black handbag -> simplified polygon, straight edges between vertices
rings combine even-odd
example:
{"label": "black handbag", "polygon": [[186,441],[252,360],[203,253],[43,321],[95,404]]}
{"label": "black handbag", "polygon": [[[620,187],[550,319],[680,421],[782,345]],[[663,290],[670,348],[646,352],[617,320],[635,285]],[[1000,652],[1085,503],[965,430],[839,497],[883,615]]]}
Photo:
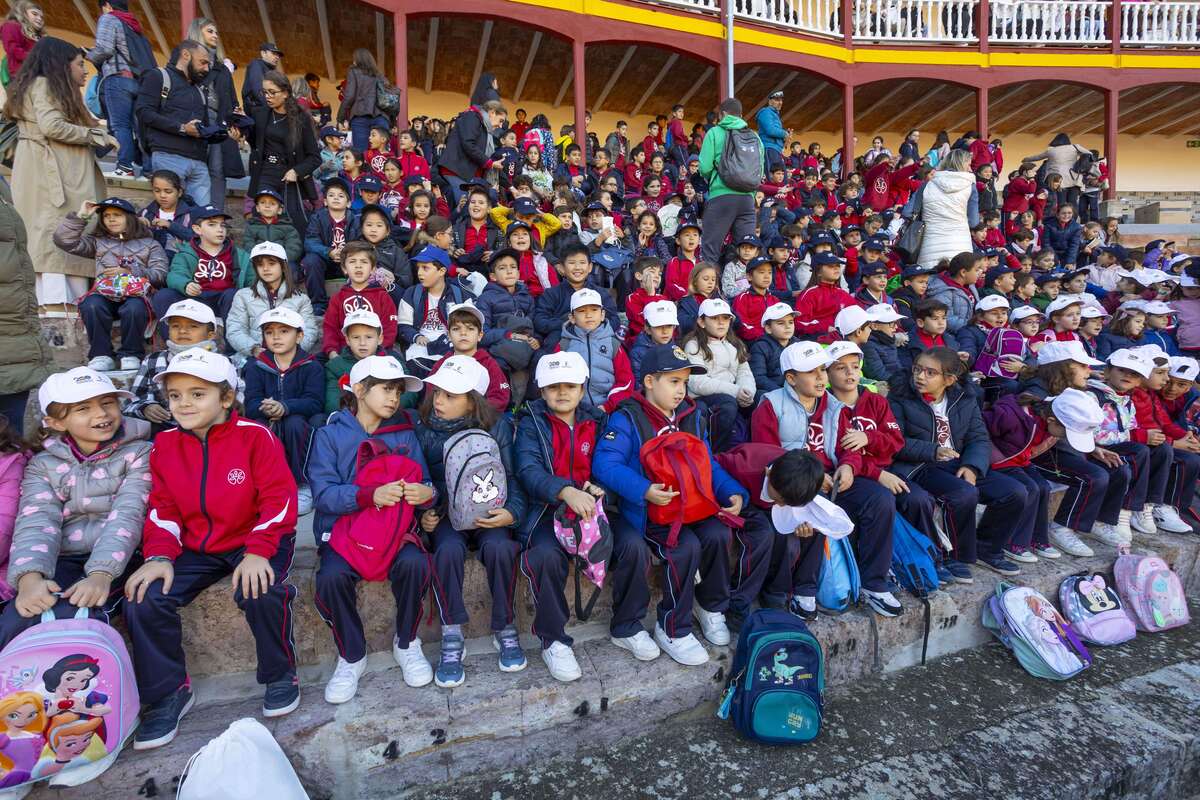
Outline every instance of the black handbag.
{"label": "black handbag", "polygon": [[903,252],[907,257],[909,262],[914,262],[919,256],[925,233],[926,224],[923,218],[923,194],[924,185],[918,192],[916,207],[914,213],[900,233],[895,244],[895,248]]}

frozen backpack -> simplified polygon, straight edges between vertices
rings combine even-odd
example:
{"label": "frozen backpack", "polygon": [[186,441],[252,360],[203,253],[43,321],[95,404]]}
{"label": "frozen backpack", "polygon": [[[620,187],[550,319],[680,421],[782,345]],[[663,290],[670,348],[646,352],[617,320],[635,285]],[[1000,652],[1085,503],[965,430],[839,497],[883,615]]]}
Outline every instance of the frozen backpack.
{"label": "frozen backpack", "polygon": [[989,330],[973,369],[986,377],[1015,378],[1017,374],[1002,368],[1002,362],[1007,359],[1014,358],[1025,361],[1027,347],[1025,337],[1018,330],[1002,327]]}
{"label": "frozen backpack", "polygon": [[[596,499],[594,516],[589,520],[576,516],[564,502],[554,513],[553,524],[555,536],[561,547],[575,562],[574,578],[575,590],[575,612],[578,620],[584,622],[589,619],[606,577],[607,563],[613,552],[613,535],[605,513],[602,499]],[[586,605],[582,602],[580,571],[596,586]]]}
{"label": "frozen backpack", "polygon": [[1065,680],[1077,674],[1090,665],[1091,656],[1073,629],[1046,598],[1032,588],[1000,582],[982,610],[982,624],[1013,652],[1022,667],[1033,676],[1056,680]]}
{"label": "frozen backpack", "polygon": [[825,672],[822,649],[818,641],[799,618],[785,611],[774,609],[761,609],[752,613],[742,626],[727,686],[717,713],[720,718],[730,720],[741,734],[762,743],[795,745],[809,742],[819,734],[823,715],[823,695]]}
{"label": "frozen backpack", "polygon": [[20,633],[0,653],[0,734],[0,790],[50,778],[55,785],[77,786],[97,777],[113,763],[137,727],[140,701],[131,660],[121,635],[108,624],[90,618],[86,608],[78,611],[73,618],[57,619],[52,611],[43,612],[41,622]]}
{"label": "frozen backpack", "polygon": [[443,449],[444,471],[447,493],[448,514],[451,526],[460,531],[476,529],[478,518],[486,516],[493,510],[502,508],[507,500],[507,476],[496,440],[488,433],[476,427],[455,433],[446,441]]}
{"label": "frozen backpack", "polygon": [[1162,631],[1190,623],[1190,616],[1181,582],[1164,560],[1156,555],[1134,555],[1125,553],[1118,556],[1114,566],[1114,574],[1117,590],[1125,605],[1125,611],[1139,630],[1153,632]]}
{"label": "frozen backpack", "polygon": [[1103,575],[1083,573],[1066,577],[1060,585],[1059,597],[1064,616],[1082,639],[1086,642],[1102,645],[1116,645],[1132,639],[1136,634],[1136,627],[1126,612],[1116,592]]}

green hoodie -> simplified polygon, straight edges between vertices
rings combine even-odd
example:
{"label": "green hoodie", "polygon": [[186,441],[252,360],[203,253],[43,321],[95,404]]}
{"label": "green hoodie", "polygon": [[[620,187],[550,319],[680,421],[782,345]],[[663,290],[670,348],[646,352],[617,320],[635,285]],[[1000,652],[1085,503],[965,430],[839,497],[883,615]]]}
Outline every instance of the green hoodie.
{"label": "green hoodie", "polygon": [[726,195],[751,194],[753,192],[738,192],[728,188],[720,178],[717,168],[717,164],[723,151],[728,131],[741,129],[747,127],[746,121],[739,117],[727,114],[712,128],[705,135],[699,156],[699,172],[709,183],[708,199]]}

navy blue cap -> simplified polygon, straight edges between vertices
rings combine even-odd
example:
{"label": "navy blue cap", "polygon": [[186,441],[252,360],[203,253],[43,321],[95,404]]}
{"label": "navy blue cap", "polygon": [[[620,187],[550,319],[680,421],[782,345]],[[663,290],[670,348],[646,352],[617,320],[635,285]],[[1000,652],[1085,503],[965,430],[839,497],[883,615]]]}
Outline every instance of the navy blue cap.
{"label": "navy blue cap", "polygon": [[832,246],[837,243],[837,239],[831,231],[825,230],[821,230],[813,234],[808,243],[810,247],[818,245],[828,245]]}
{"label": "navy blue cap", "polygon": [[320,129],[319,135],[321,139],[332,136],[336,136],[340,138],[346,138],[347,134],[346,132],[342,131],[335,126],[327,125]]}
{"label": "navy blue cap", "polygon": [[690,164],[694,162],[699,162],[699,159],[697,155],[693,154],[688,157],[686,163]]}
{"label": "navy blue cap", "polygon": [[1096,253],[1104,252],[1114,256],[1119,261],[1123,262],[1128,256],[1128,251],[1123,246],[1116,244],[1109,244],[1097,248]]}
{"label": "navy blue cap", "polygon": [[795,210],[794,214],[796,218],[806,217],[810,217],[814,214],[811,208],[806,206],[801,206]]}
{"label": "navy blue cap", "polygon": [[776,234],[770,238],[767,244],[767,249],[790,248],[790,242],[784,236]]}
{"label": "navy blue cap", "polygon": [[752,245],[758,248],[762,249],[762,243],[759,237],[752,234],[748,234],[739,238],[735,243],[739,247],[743,245]]}
{"label": "navy blue cap", "polygon": [[382,185],[378,178],[373,175],[368,175],[361,178],[357,181],[357,188],[359,192],[366,191],[378,192],[382,191]]}
{"label": "navy blue cap", "polygon": [[931,276],[936,273],[936,267],[932,266],[924,266],[917,264],[905,266],[900,275],[902,280],[923,276]]}
{"label": "navy blue cap", "polygon": [[450,258],[447,252],[441,248],[434,245],[426,245],[414,256],[413,261],[417,263],[437,263],[448,269],[450,265]]}
{"label": "navy blue cap", "polygon": [[476,188],[488,190],[490,195],[492,187],[485,179],[476,177],[462,183],[459,186],[460,190],[464,192],[468,192]]}
{"label": "navy blue cap", "polygon": [[135,207],[127,199],[116,197],[109,197],[96,204],[98,210],[105,208],[111,208],[120,210],[132,214],[136,214]]}
{"label": "navy blue cap", "polygon": [[1055,269],[1040,274],[1035,277],[1035,282],[1039,287],[1048,282],[1057,281],[1062,281],[1066,279],[1067,275],[1065,271],[1059,269]]}
{"label": "navy blue cap", "polygon": [[1172,245],[1176,243],[1172,240],[1160,239],[1156,239],[1147,243],[1144,248],[1144,251],[1148,253],[1154,250],[1160,249],[1165,245],[1170,244]]}
{"label": "navy blue cap", "polygon": [[872,236],[860,245],[860,249],[884,252],[888,249],[889,245],[887,241]]}
{"label": "navy blue cap", "polygon": [[513,209],[514,213],[525,216],[537,214],[539,209],[537,204],[533,199],[526,197],[518,197],[513,204]]}
{"label": "navy blue cap", "polygon": [[844,237],[850,233],[855,232],[862,233],[862,226],[855,224],[852,224],[841,227],[841,235]]}
{"label": "navy blue cap", "polygon": [[369,203],[363,205],[358,214],[359,220],[369,212],[373,212],[381,214],[385,219],[390,229],[393,223],[392,217],[387,209],[380,205],[375,203]]}
{"label": "navy blue cap", "polygon": [[1085,267],[1078,267],[1073,270],[1068,271],[1064,271],[1064,280],[1069,280],[1079,275],[1090,275],[1090,267],[1083,266]]}
{"label": "navy blue cap", "polygon": [[837,211],[832,210],[828,210],[823,214],[821,216],[821,221],[824,222],[832,221],[832,220],[840,218],[840,216]]}
{"label": "navy blue cap", "polygon": [[227,219],[233,218],[221,208],[211,205],[191,209],[189,213],[190,220],[193,224],[201,220],[219,217]]}
{"label": "navy blue cap", "polygon": [[254,195],[254,200],[256,201],[260,198],[266,196],[273,198],[282,205],[284,202],[282,195],[276,190],[272,188],[264,188],[259,189]]}
{"label": "navy blue cap", "polygon": [[988,269],[985,274],[985,285],[989,286],[1002,276],[1016,272],[1006,265],[1000,265]]}
{"label": "navy blue cap", "polygon": [[520,229],[531,230],[531,226],[528,223],[521,220],[514,220],[508,224],[505,230],[505,234],[506,238],[510,236],[516,230]]}
{"label": "navy blue cap", "polygon": [[417,186],[423,186],[424,182],[427,179],[418,174],[413,174],[404,178],[402,183],[404,187]]}
{"label": "navy blue cap", "polygon": [[641,366],[643,374],[654,374],[687,369],[694,374],[703,374],[707,372],[706,368],[690,361],[682,348],[674,344],[657,344],[651,346],[642,357]]}
{"label": "navy blue cap", "polygon": [[589,213],[593,211],[600,211],[606,213],[608,210],[601,201],[595,201],[588,204],[584,209],[585,213]]}
{"label": "navy blue cap", "polygon": [[327,191],[333,187],[340,187],[346,192],[348,196],[352,194],[352,188],[350,182],[346,179],[340,176],[334,176],[324,181],[322,185],[323,191]]}
{"label": "navy blue cap", "polygon": [[676,232],[677,237],[686,228],[690,228],[694,229],[698,232],[702,233],[702,226],[700,220],[693,218],[688,218],[679,220]]}
{"label": "navy blue cap", "polygon": [[998,257],[1002,254],[1000,249],[992,246],[986,246],[979,249],[979,254],[984,257]]}
{"label": "navy blue cap", "polygon": [[759,266],[765,264],[769,265],[773,267],[773,263],[766,257],[759,256],[750,260],[746,267],[747,275]]}
{"label": "navy blue cap", "polygon": [[521,254],[514,249],[508,247],[504,247],[493,252],[491,258],[488,262],[489,269],[493,268],[501,258],[510,257],[520,263]]}
{"label": "navy blue cap", "polygon": [[810,255],[810,267],[815,268],[831,264],[840,264],[844,263],[842,259],[832,253],[814,253]]}
{"label": "navy blue cap", "polygon": [[864,278],[880,274],[887,274],[889,270],[887,263],[882,261],[869,263],[859,262],[859,275]]}

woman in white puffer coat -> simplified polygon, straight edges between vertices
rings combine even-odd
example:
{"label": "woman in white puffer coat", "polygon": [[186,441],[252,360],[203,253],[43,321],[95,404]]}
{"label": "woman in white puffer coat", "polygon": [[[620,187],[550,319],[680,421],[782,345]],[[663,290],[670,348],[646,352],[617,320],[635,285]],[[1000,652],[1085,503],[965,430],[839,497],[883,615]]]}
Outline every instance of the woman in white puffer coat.
{"label": "woman in white puffer coat", "polygon": [[942,258],[949,259],[961,252],[973,250],[970,229],[979,223],[978,200],[976,177],[969,169],[970,152],[955,148],[942,160],[940,168],[935,171],[915,195],[913,214],[920,212],[925,222],[925,229],[918,262],[922,267],[935,267]]}

